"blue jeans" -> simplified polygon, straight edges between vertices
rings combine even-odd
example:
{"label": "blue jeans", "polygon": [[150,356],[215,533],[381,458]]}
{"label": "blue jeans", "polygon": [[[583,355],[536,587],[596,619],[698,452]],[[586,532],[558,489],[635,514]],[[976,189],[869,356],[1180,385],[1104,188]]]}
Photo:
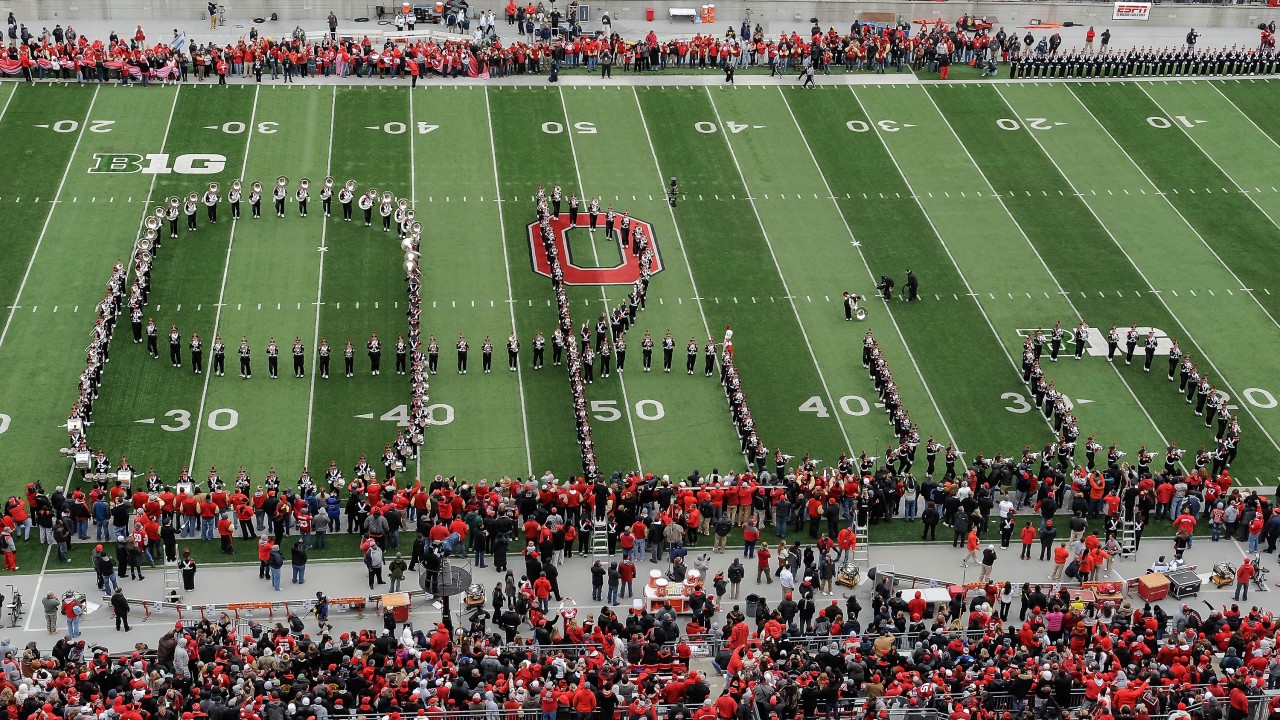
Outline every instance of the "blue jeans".
{"label": "blue jeans", "polygon": [[1234,595],[1234,601],[1247,601],[1249,582],[1238,582],[1236,588]]}
{"label": "blue jeans", "polygon": [[788,518],[779,515],[776,519],[776,523],[775,534],[780,538],[785,538],[786,536],[788,524]]}
{"label": "blue jeans", "polygon": [[79,539],[86,540],[88,539],[88,518],[84,519],[76,520],[76,532]]}
{"label": "blue jeans", "polygon": [[744,541],[744,557],[750,558],[755,557],[755,547],[756,541]]}
{"label": "blue jeans", "polygon": [[280,591],[281,577],[281,569],[276,567],[270,567],[271,582],[273,587],[276,591]]}
{"label": "blue jeans", "polygon": [[202,540],[212,540],[215,536],[215,527],[213,518],[209,517],[202,517],[200,520],[200,532]]}
{"label": "blue jeans", "polygon": [[183,515],[180,535],[183,537],[190,537],[195,534],[196,522],[196,517]]}
{"label": "blue jeans", "polygon": [[612,605],[617,605],[619,600],[619,586],[615,585],[610,585],[608,588],[608,603]]}
{"label": "blue jeans", "polygon": [[[1248,534],[1248,553],[1257,553],[1260,534],[1252,533]],[[60,553],[61,551],[61,545],[60,547]]]}
{"label": "blue jeans", "polygon": [[67,617],[67,632],[72,638],[76,638],[80,636],[80,631],[79,629],[80,617]]}
{"label": "blue jeans", "polygon": [[119,587],[117,574],[113,573],[112,574],[103,576],[103,590],[105,595],[111,595]]}
{"label": "blue jeans", "polygon": [[477,567],[484,568],[486,565],[484,560],[485,556],[483,546],[478,543],[475,548],[474,559],[473,564]]}
{"label": "blue jeans", "polygon": [[635,540],[635,544],[631,554],[632,558],[643,558],[646,551],[646,540],[638,537]]}
{"label": "blue jeans", "polygon": [[313,547],[310,542],[311,536],[311,532],[301,533],[300,534],[299,538],[301,543],[301,547],[305,550]]}
{"label": "blue jeans", "polygon": [[388,592],[394,593],[399,592],[402,582],[402,578],[395,578],[393,577],[389,579],[389,588]]}
{"label": "blue jeans", "polygon": [[541,716],[541,720],[557,720],[557,711],[553,711],[549,712],[545,711],[542,711]]}
{"label": "blue jeans", "polygon": [[99,521],[95,520],[95,538],[97,542],[109,541],[111,538],[108,524],[105,520]]}
{"label": "blue jeans", "polygon": [[316,532],[314,535],[314,540],[308,549],[326,549],[326,543],[327,533],[323,532]]}
{"label": "blue jeans", "polygon": [[1171,499],[1170,508],[1170,518],[1176,518],[1180,513],[1180,509],[1186,497],[1176,495]]}
{"label": "blue jeans", "polygon": [[306,565],[292,565],[292,578],[291,582],[297,584],[305,584],[305,573]]}
{"label": "blue jeans", "polygon": [[908,521],[912,521],[916,519],[917,505],[917,499],[904,499],[904,518]]}
{"label": "blue jeans", "polygon": [[67,554],[69,549],[69,543],[66,541],[62,541],[57,543],[58,560],[61,562],[70,562]]}

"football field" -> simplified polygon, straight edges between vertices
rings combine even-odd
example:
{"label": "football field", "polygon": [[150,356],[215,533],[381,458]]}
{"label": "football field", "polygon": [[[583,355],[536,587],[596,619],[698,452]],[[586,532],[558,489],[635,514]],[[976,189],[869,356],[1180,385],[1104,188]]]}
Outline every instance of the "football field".
{"label": "football field", "polygon": [[[859,357],[863,332],[873,330],[919,432],[974,455],[1039,451],[1054,434],[1021,379],[1024,334],[1084,320],[1095,330],[1080,361],[1071,342],[1044,373],[1070,400],[1085,438],[1116,444],[1132,461],[1143,444],[1160,458],[1171,442],[1188,450],[1184,465],[1215,436],[1169,379],[1165,340],[1150,373],[1143,373],[1141,343],[1132,365],[1106,361],[1105,332],[1114,324],[1177,339],[1238,414],[1242,440],[1231,473],[1243,483],[1270,486],[1280,477],[1280,202],[1277,83],[1262,79],[1221,81],[928,83],[800,88],[793,84],[728,87],[458,84],[419,88],[231,85],[136,88],[0,84],[0,136],[6,140],[9,171],[0,175],[0,307],[0,456],[5,459],[4,496],[39,478],[47,488],[69,482],[65,425],[105,282],[116,260],[127,262],[144,217],[158,205],[219,183],[224,200],[215,225],[199,209],[197,230],[170,240],[163,226],[147,313],[160,326],[160,358],[133,343],[126,312],[116,332],[89,436],[92,446],[172,482],[184,465],[201,481],[213,465],[229,481],[242,465],[257,483],[273,465],[289,485],[306,463],[317,478],[333,459],[347,474],[362,452],[374,465],[407,416],[409,378],[394,373],[394,338],[408,331],[402,249],[374,211],[373,226],[322,216],[317,190],[326,176],[409,199],[422,225],[422,326],[442,347],[419,474],[479,479],[580,470],[566,369],[531,366],[534,331],[550,334],[557,318],[550,282],[538,273],[529,231],[538,184],[600,200],[651,226],[662,264],[628,338],[627,371],[596,379],[587,391],[600,469],[683,475],[744,465],[718,378],[684,373],[685,345],[732,328],[736,362],[762,441],[797,457],[806,452],[833,465],[840,452],[883,456],[894,435]],[[573,230],[566,240],[567,264],[609,280],[568,289],[578,325],[617,304],[630,288],[623,254],[604,234]],[[261,219],[232,220],[224,195],[233,179],[272,185],[288,177],[286,217],[277,219],[268,194]],[[676,344],[673,372],[641,372],[640,337],[647,328],[658,343],[669,329]],[[902,281],[908,266],[920,277],[921,302],[881,302],[872,287],[883,273]],[[191,372],[185,344],[193,330],[206,342],[204,375]],[[867,321],[845,322],[842,292],[866,295]],[[383,373],[371,376],[364,345],[374,331],[383,341]],[[165,335],[174,322],[183,336],[183,367],[171,367]],[[300,218],[291,195],[304,176],[313,182],[309,217]],[[253,346],[254,377],[240,379],[236,350],[243,335]],[[209,373],[214,332],[227,344],[227,375]],[[313,373],[321,337],[335,350],[329,379]],[[266,375],[265,347],[273,336],[281,347],[280,379]],[[461,332],[471,343],[470,371],[456,373],[454,346]],[[507,371],[505,343],[514,329],[522,345],[519,372]],[[296,337],[306,345],[306,375],[294,378],[289,354]],[[486,335],[495,343],[493,373],[481,373],[479,348]],[[349,338],[356,348],[355,377],[343,377],[341,349]],[[684,193],[675,209],[666,203],[665,184],[674,175]]]}

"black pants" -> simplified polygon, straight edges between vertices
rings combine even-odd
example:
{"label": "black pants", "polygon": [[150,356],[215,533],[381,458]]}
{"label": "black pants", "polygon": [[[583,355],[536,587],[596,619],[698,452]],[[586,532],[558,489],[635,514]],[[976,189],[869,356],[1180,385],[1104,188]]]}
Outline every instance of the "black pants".
{"label": "black pants", "polygon": [[192,368],[195,373],[202,373],[203,367],[202,358],[203,356],[202,351],[193,351],[191,354]]}
{"label": "black pants", "polygon": [[488,352],[482,352],[482,370],[487,373],[491,370],[491,366],[492,354]]}
{"label": "black pants", "polygon": [[326,199],[322,199],[322,206],[325,217],[329,217],[331,213],[331,205],[332,201],[331,197]]}
{"label": "black pants", "polygon": [[187,215],[187,223],[189,231],[194,231],[197,229],[196,220],[196,215],[193,213]]}
{"label": "black pants", "polygon": [[460,373],[465,373],[467,369],[468,356],[468,352],[459,352],[457,358],[457,368]]}
{"label": "black pants", "polygon": [[673,350],[668,350],[664,349],[663,354],[663,370],[669,372],[670,370],[673,357]]}
{"label": "black pants", "polygon": [[259,201],[251,203],[252,217],[256,219],[261,217],[261,204],[260,199]]}
{"label": "black pants", "polygon": [[319,370],[322,378],[327,378],[329,370],[329,356],[325,355],[319,357]]}
{"label": "black pants", "polygon": [[240,204],[238,201],[231,203],[231,215],[233,219],[240,219]]}
{"label": "black pants", "polygon": [[180,345],[170,343],[170,357],[171,363],[177,366],[181,364],[181,358]]}
{"label": "black pants", "polygon": [[380,353],[374,352],[368,353],[371,372],[377,373],[380,372]]}
{"label": "black pants", "polygon": [[283,217],[284,215],[285,202],[283,198],[274,200],[275,210],[278,216]]}
{"label": "black pants", "polygon": [[558,345],[553,345],[553,365],[560,365],[562,361],[563,347]]}
{"label": "black pants", "polygon": [[434,374],[437,372],[439,355],[436,353],[428,353],[428,369],[430,374]]}
{"label": "black pants", "polygon": [[342,207],[343,219],[346,221],[350,221],[352,217],[352,206],[350,202],[346,203],[342,203]]}
{"label": "black pants", "polygon": [[535,349],[533,353],[533,369],[540,369],[544,363],[544,349]]}
{"label": "black pants", "polygon": [[304,373],[304,357],[300,355],[295,355],[293,359],[293,369],[296,377],[302,377]]}
{"label": "black pants", "polygon": [[354,358],[344,356],[344,366],[345,374],[349,377],[354,374]]}
{"label": "black pants", "polygon": [[116,631],[121,631],[122,625],[125,632],[132,631],[128,621],[128,613],[124,614],[117,614],[115,619]]}
{"label": "black pants", "polygon": [[216,353],[214,356],[213,367],[215,373],[220,376],[224,373],[224,365],[225,355]]}
{"label": "black pants", "polygon": [[696,365],[696,354],[687,354],[686,369],[688,373],[692,373]]}
{"label": "black pants", "polygon": [[207,205],[207,212],[208,220],[212,223],[216,224],[217,220],[217,204],[213,205]]}
{"label": "black pants", "polygon": [[249,357],[242,356],[240,360],[240,372],[242,377],[251,377],[251,362]]}
{"label": "black pants", "polygon": [[178,233],[178,227],[179,227],[177,218],[169,220],[170,234],[173,237],[177,237]]}

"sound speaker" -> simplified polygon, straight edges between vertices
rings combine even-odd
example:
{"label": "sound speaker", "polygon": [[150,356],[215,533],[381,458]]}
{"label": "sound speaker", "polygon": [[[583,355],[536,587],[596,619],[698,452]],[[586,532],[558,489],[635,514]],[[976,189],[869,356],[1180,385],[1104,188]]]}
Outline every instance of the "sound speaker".
{"label": "sound speaker", "polygon": [[375,14],[378,19],[382,19],[385,14],[385,7],[381,5],[377,5],[375,8]]}

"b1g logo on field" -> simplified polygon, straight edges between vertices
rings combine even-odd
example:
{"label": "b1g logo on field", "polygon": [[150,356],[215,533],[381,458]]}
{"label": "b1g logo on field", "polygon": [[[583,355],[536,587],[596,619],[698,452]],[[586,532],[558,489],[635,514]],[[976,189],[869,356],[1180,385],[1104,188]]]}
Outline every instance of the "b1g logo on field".
{"label": "b1g logo on field", "polygon": [[218,154],[203,154],[197,153],[179,155],[170,160],[170,154],[160,153],[147,154],[123,153],[94,153],[93,158],[94,163],[87,171],[92,174],[162,174],[207,175],[221,173],[226,167],[226,156]]}
{"label": "b1g logo on field", "polygon": [[[622,263],[608,267],[584,267],[577,264],[569,252],[567,234],[571,227],[585,229],[590,227],[589,213],[578,213],[576,225],[571,226],[567,212],[550,218],[556,250],[564,275],[564,281],[569,285],[631,285],[640,279],[640,260],[627,247],[622,250]],[[527,229],[534,271],[546,277],[551,277],[551,265],[546,248],[539,235],[541,226],[536,222],[528,225]],[[631,233],[643,232],[653,252],[651,275],[655,275],[664,269],[656,237],[651,224],[633,217],[631,221]],[[603,226],[598,230],[603,233]]]}

